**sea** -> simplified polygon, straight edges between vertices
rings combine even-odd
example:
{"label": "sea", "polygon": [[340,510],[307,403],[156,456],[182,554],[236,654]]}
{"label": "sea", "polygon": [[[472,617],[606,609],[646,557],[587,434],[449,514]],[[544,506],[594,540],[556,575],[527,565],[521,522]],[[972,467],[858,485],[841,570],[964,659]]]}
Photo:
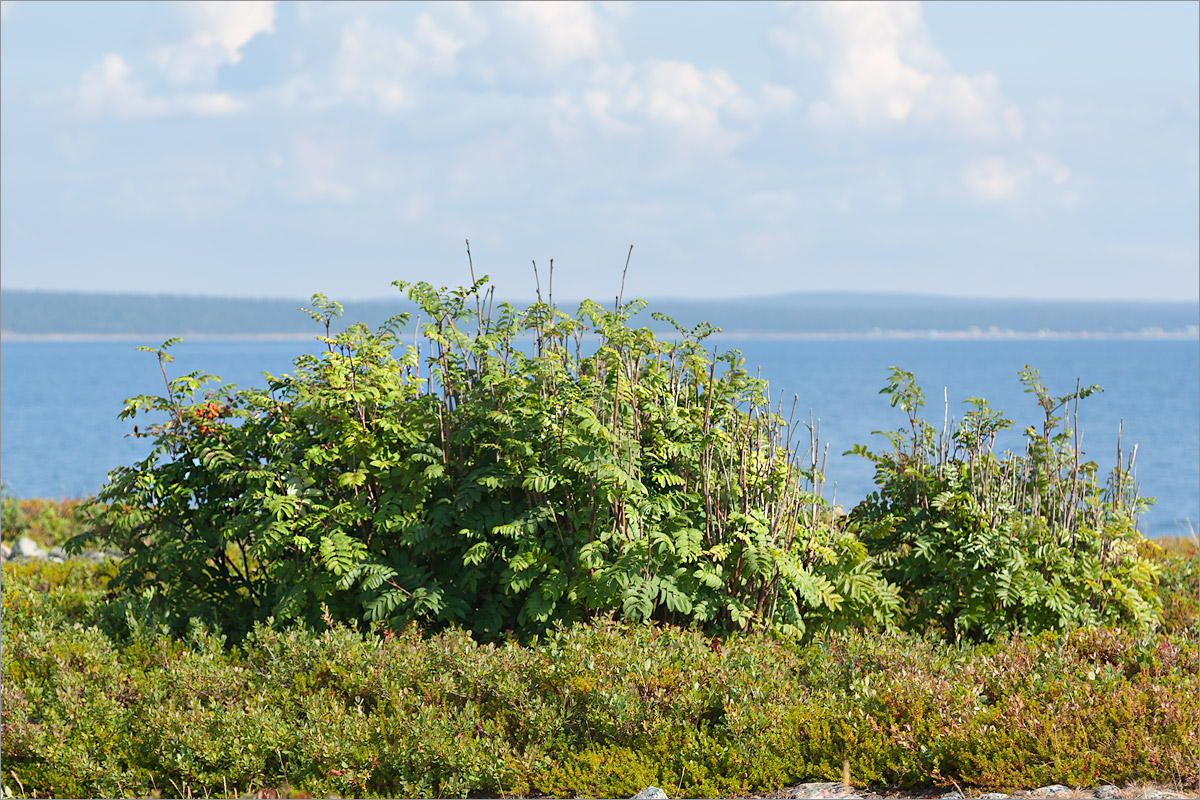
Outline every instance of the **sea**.
{"label": "sea", "polygon": [[[855,443],[882,450],[888,443],[878,432],[904,428],[908,418],[880,394],[892,365],[913,373],[926,397],[925,418],[939,427],[944,417],[962,418],[968,397],[983,397],[1015,423],[998,441],[998,450],[1023,451],[1021,430],[1041,424],[1042,412],[1016,375],[1026,364],[1038,369],[1051,394],[1065,395],[1082,385],[1100,384],[1105,390],[1079,403],[1079,427],[1085,456],[1107,470],[1116,464],[1118,444],[1126,460],[1136,445],[1135,468],[1141,494],[1155,501],[1139,522],[1141,530],[1149,537],[1190,535],[1200,524],[1200,341],[1156,338],[1118,339],[1044,337],[988,339],[972,338],[749,338],[723,335],[709,339],[709,345],[742,352],[746,368],[768,380],[774,402],[782,400],[786,416],[795,401],[799,437],[808,448],[810,419],[819,436],[818,450],[827,455],[825,497],[848,510],[874,488],[872,464],[859,456],[844,455]],[[7,495],[16,497],[73,498],[96,494],[113,468],[146,457],[148,440],[131,437],[134,422],[117,419],[126,397],[164,393],[163,375],[154,354],[136,350],[157,341],[5,339],[0,346],[0,480]],[[200,340],[180,342],[166,371],[169,378],[197,370],[243,386],[266,386],[261,373],[286,374],[297,355],[324,347],[314,340]]]}

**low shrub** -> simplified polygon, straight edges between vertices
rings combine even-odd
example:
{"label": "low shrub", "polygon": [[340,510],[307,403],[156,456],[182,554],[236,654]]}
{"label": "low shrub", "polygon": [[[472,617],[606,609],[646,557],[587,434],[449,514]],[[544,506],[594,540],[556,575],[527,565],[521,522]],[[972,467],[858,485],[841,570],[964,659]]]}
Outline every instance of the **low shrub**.
{"label": "low shrub", "polygon": [[89,528],[89,518],[94,499],[77,499],[55,500],[33,498],[23,499],[11,497],[5,489],[0,489],[0,540],[10,545],[18,539],[27,536],[45,549],[64,545],[71,539],[87,532]]}
{"label": "low shrub", "polygon": [[6,796],[238,796],[282,786],[314,796],[626,796],[650,783],[674,796],[733,796],[767,792],[800,781],[839,780],[847,758],[855,785],[899,789],[940,786],[1003,791],[1056,783],[1083,786],[1145,782],[1195,784],[1198,652],[1195,637],[1174,634],[1145,639],[1116,628],[1010,637],[985,645],[950,644],[904,632],[828,632],[804,644],[757,634],[731,634],[723,642],[692,629],[602,621],[550,631],[527,642],[481,643],[461,629],[362,632],[336,623],[323,631],[257,625],[237,647],[199,623],[178,640],[163,629],[110,634],[103,621],[117,616],[101,587],[100,565],[3,565],[0,678],[2,787]]}
{"label": "low shrub", "polygon": [[1160,570],[1158,591],[1162,612],[1161,632],[1172,634],[1185,634],[1194,639],[1200,637],[1200,551],[1196,537],[1177,537],[1146,540],[1142,545],[1145,556],[1158,562]]}

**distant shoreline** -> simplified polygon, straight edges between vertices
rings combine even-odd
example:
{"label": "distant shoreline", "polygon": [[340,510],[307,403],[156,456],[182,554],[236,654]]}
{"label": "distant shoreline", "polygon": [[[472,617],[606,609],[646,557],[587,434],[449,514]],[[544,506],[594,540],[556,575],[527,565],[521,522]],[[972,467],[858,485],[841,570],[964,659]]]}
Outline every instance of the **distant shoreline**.
{"label": "distant shoreline", "polygon": [[[880,330],[855,332],[769,331],[726,331],[712,334],[713,339],[822,341],[919,340],[974,341],[1097,340],[1200,341],[1200,332],[1195,329],[1166,331],[1159,330],[1116,332],[1068,331],[1041,330],[1037,331],[988,330],[934,330]],[[189,341],[310,341],[318,337],[312,333],[223,333],[200,332],[168,334],[158,333],[31,333],[0,331],[0,341],[55,342],[160,342],[173,337]],[[672,331],[655,331],[661,337],[671,336]]]}

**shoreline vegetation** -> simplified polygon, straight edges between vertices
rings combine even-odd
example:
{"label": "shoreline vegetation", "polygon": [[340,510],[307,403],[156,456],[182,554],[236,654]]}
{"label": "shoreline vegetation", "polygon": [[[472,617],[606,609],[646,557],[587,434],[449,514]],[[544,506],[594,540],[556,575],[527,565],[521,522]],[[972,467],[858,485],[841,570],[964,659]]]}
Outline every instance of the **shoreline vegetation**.
{"label": "shoreline vegetation", "polygon": [[[573,317],[543,297],[523,310],[500,302],[473,277],[470,288],[395,283],[421,311],[420,340],[400,339],[407,317],[333,330],[343,306],[316,294],[309,312],[326,346],[262,389],[230,389],[200,371],[171,378],[174,338],[147,350],[162,366],[165,393],[129,398],[123,413],[154,446],[147,459],[115,468],[98,497],[65,503],[0,498],[1,538],[63,547],[53,561],[2,564],[2,771],[4,796],[363,796],[628,797],[650,785],[672,796],[750,797],[807,781],[838,781],[885,792],[954,788],[967,795],[1041,787],[1155,784],[1194,791],[1200,749],[1200,556],[1194,539],[1143,539],[1132,452],[1109,468],[1079,457],[1079,403],[1102,388],[1079,383],[1058,396],[1029,365],[1017,375],[1045,418],[1025,431],[1024,453],[995,453],[996,435],[1013,423],[979,397],[960,420],[923,418],[924,396],[912,374],[893,366],[881,393],[899,415],[884,448],[851,450],[874,464],[877,490],[843,515],[824,500],[824,457],[816,426],[794,416],[733,350],[712,349],[713,325],[672,323],[678,339],[664,342],[632,319],[646,303],[584,304]],[[100,550],[125,555],[96,564],[79,557]]]}

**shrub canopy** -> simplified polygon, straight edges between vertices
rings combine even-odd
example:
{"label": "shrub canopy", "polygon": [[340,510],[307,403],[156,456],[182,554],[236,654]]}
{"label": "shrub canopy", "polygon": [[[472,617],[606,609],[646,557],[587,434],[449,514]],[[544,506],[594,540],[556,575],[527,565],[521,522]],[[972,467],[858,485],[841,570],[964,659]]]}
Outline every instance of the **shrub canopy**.
{"label": "shrub canopy", "polygon": [[168,380],[171,339],[157,349],[167,393],[130,398],[122,417],[149,412],[159,420],[138,432],[154,442],[146,459],[114,470],[99,497],[98,532],[75,538],[76,549],[99,534],[129,553],[115,578],[118,588],[154,595],[177,632],[198,618],[239,640],[258,620],[321,625],[322,618],[399,629],[413,621],[433,629],[459,625],[485,640],[541,634],[557,625],[609,616],[632,621],[657,620],[707,631],[760,630],[800,639],[818,630],[903,626],[956,639],[988,640],[1010,631],[1034,631],[1113,623],[1148,632],[1160,621],[1156,566],[1140,554],[1131,460],[1101,484],[1097,464],[1084,461],[1067,412],[1100,386],[1052,397],[1029,367],[1020,376],[1046,414],[1042,431],[1029,430],[1024,455],[994,454],[995,435],[1012,423],[977,397],[961,423],[938,432],[918,416],[924,398],[912,375],[896,368],[883,392],[908,415],[908,427],[888,434],[892,451],[852,450],[874,461],[879,488],[843,519],[826,508],[817,438],[771,400],[768,384],[748,372],[738,351],[707,350],[708,323],[687,330],[665,316],[678,335],[669,343],[631,321],[646,303],[617,301],[612,311],[586,300],[573,316],[540,299],[522,310],[495,300],[483,281],[453,289],[395,282],[420,309],[417,320],[399,314],[374,331],[360,323],[332,335],[341,305],[315,294],[309,315],[324,328],[324,351],[295,358],[292,373],[267,377],[267,389],[239,389],[198,371]]}
{"label": "shrub canopy", "polygon": [[[822,477],[812,454],[797,455],[795,425],[771,406],[766,383],[748,373],[738,352],[708,352],[703,340],[716,329],[704,323],[667,342],[629,322],[644,302],[618,303],[613,311],[585,301],[573,317],[540,300],[522,310],[495,302],[480,283],[450,290],[396,282],[420,310],[412,345],[400,342],[407,315],[395,316],[376,331],[359,324],[330,336],[340,305],[316,294],[310,315],[325,327],[324,353],[297,357],[291,374],[267,377],[268,389],[209,388],[215,378],[196,372],[168,381],[165,396],[142,395],[128,400],[122,417],[155,411],[166,420],[140,432],[155,442],[146,460],[115,470],[99,498],[109,505],[101,527],[129,552],[117,580],[128,589],[155,588],[180,621],[203,618],[236,635],[266,617],[317,624],[322,605],[338,620],[463,626],[485,638],[536,633],[552,626],[607,614],[630,620],[656,619],[715,630],[757,628],[798,637],[813,629],[888,623],[898,603],[895,589],[873,567],[862,544],[832,520],[819,493]],[[166,368],[173,339],[154,351]]]}

